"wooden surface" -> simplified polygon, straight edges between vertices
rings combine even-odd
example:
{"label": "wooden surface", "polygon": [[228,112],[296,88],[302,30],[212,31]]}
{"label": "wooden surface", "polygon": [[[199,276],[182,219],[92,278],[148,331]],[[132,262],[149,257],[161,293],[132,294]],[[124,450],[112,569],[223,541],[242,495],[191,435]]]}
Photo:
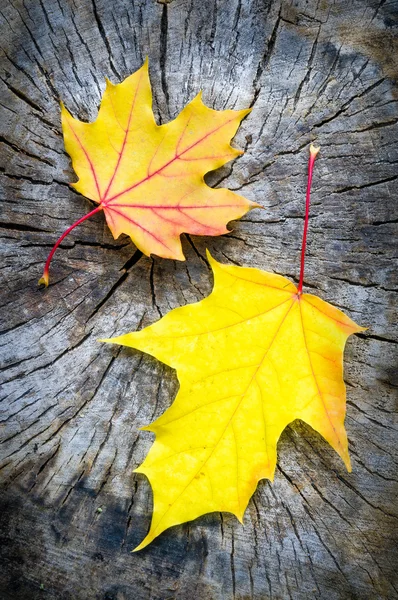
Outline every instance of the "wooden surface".
{"label": "wooden surface", "polygon": [[[228,0],[4,0],[1,4],[2,29],[1,96],[3,196],[1,221],[2,283],[1,513],[0,599],[108,600],[353,599],[398,598],[396,441],[397,371],[397,100],[397,0]],[[345,356],[348,432],[354,471],[349,475],[336,454],[308,427],[295,421],[282,435],[275,483],[262,482],[251,500],[242,527],[232,515],[212,514],[166,532],[140,554],[129,552],[143,538],[149,526],[152,501],[148,481],[132,472],[150,449],[152,435],[138,430],[171,405],[177,386],[174,372],[144,354],[99,344],[96,340],[146,326],[173,308],[201,298],[211,290],[211,276],[204,257],[206,246],[220,261],[269,269],[297,281],[302,230],[308,145],[313,139],[323,147],[315,171],[305,288],[337,306],[369,330],[350,339]],[[207,178],[209,182],[236,190],[265,206],[233,224],[233,234],[219,238],[183,238],[187,263],[141,257],[127,237],[114,241],[100,213],[82,225],[61,245],[52,267],[52,285],[39,291],[36,284],[51,246],[66,227],[90,210],[92,204],[67,186],[75,177],[62,143],[59,100],[81,119],[94,119],[107,76],[116,84],[139,67],[149,54],[155,114],[160,123],[172,119],[201,88],[205,102],[216,109],[254,107],[234,141],[246,154]]]}

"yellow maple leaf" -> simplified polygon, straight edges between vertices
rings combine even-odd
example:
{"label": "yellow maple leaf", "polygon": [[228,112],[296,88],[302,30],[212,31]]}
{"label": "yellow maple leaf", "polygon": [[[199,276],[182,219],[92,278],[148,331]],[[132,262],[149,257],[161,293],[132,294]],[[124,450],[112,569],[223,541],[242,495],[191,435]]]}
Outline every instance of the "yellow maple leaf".
{"label": "yellow maple leaf", "polygon": [[144,462],[136,471],[147,476],[153,489],[154,507],[151,528],[146,538],[136,549],[142,549],[165,529],[213,511],[230,511],[241,520],[250,498],[261,478],[274,479],[277,441],[287,425],[296,419],[302,419],[322,435],[342,458],[349,471],[350,466],[344,422],[345,414],[345,386],[343,380],[343,350],[348,336],[363,329],[337,309],[314,295],[298,293],[297,287],[284,277],[255,269],[222,265],[209,256],[214,275],[214,289],[208,297],[200,302],[173,310],[159,321],[141,331],[106,340],[144,351],[177,370],[180,388],[173,405],[152,424],[142,429],[156,433],[156,440]]}
{"label": "yellow maple leaf", "polygon": [[80,180],[71,186],[98,204],[96,208],[69,228],[59,239],[50,254],[40,283],[48,285],[50,260],[59,244],[72,229],[93,214],[102,210],[114,237],[124,233],[129,235],[137,247],[146,255],[154,254],[166,258],[184,260],[180,238],[181,233],[212,236],[228,233],[227,223],[244,215],[249,209],[260,206],[225,188],[211,189],[204,181],[204,175],[243,154],[229,144],[243,118],[250,110],[212,110],[203,104],[200,93],[183,109],[176,119],[164,125],[157,126],[152,110],[152,96],[148,72],[148,60],[144,65],[120,84],[114,85],[107,80],[97,119],[91,123],[85,123],[73,118],[62,103],[62,124],[66,149],[72,159],[73,167]]}

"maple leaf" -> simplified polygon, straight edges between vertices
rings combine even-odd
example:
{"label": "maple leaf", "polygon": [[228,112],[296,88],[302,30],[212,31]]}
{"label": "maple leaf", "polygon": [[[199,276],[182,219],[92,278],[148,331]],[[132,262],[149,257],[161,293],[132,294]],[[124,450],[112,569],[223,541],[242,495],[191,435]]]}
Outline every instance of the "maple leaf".
{"label": "maple leaf", "polygon": [[103,211],[113,236],[117,238],[123,233],[128,234],[139,250],[148,256],[152,253],[165,258],[184,260],[180,238],[181,233],[212,236],[228,233],[227,223],[244,215],[249,209],[260,206],[227,189],[221,188],[213,189],[206,185],[203,177],[208,171],[216,169],[243,153],[229,144],[243,118],[250,110],[212,110],[203,104],[200,93],[185,107],[175,120],[160,126],[156,124],[152,110],[152,96],[146,60],[143,66],[120,84],[114,85],[107,80],[97,119],[92,123],[85,123],[73,118],[62,103],[62,124],[66,149],[72,159],[73,167],[79,178],[78,182],[71,184],[76,190],[98,204],[96,208],[74,224],[60,237],[50,254],[40,283],[48,285],[50,261],[56,249],[67,234],[77,225],[97,212]]}
{"label": "maple leaf", "polygon": [[156,433],[156,440],[143,464],[136,471],[149,477],[154,497],[153,519],[149,534],[137,549],[141,549],[167,528],[213,511],[229,511],[241,520],[249,500],[261,478],[273,479],[276,462],[276,443],[287,425],[296,419],[303,420],[324,437],[351,469],[344,424],[345,410],[345,391],[342,361],[344,345],[349,334],[363,330],[337,309],[312,294],[298,294],[297,287],[282,276],[250,268],[222,265],[208,255],[214,274],[214,289],[208,297],[200,302],[173,310],[159,321],[143,330],[107,340],[144,351],[177,370],[180,388],[174,403],[159,419],[142,429]]}
{"label": "maple leaf", "polygon": [[[214,290],[203,301],[173,310],[157,322],[141,331],[102,341],[125,345],[145,352],[177,370],[180,388],[174,403],[159,419],[142,429],[156,433],[156,440],[144,462],[136,471],[147,476],[153,489],[154,507],[150,532],[136,550],[142,549],[165,529],[213,511],[231,511],[241,522],[248,502],[261,478],[273,479],[276,464],[278,439],[287,425],[299,418],[321,434],[351,470],[344,422],[345,414],[345,387],[343,379],[343,351],[348,336],[363,329],[337,309],[314,295],[302,293],[304,261],[298,287],[282,276],[254,269],[220,264],[208,254],[214,277]],[[309,185],[311,180],[315,148],[311,150]],[[309,186],[306,203],[309,209]]]}

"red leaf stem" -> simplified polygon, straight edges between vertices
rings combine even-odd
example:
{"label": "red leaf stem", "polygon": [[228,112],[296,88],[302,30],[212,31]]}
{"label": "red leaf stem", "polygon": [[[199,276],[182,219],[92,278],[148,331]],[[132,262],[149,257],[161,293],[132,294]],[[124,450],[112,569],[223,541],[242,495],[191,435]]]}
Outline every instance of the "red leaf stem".
{"label": "red leaf stem", "polygon": [[302,291],[304,276],[305,258],[307,239],[308,224],[309,220],[310,198],[311,187],[313,172],[314,165],[316,157],[321,147],[316,147],[311,144],[310,149],[310,155],[308,165],[308,174],[307,185],[306,198],[305,219],[303,235],[302,242],[301,259],[300,274],[299,284],[297,290],[297,294],[301,296]]}
{"label": "red leaf stem", "polygon": [[59,238],[53,247],[48,256],[44,269],[42,278],[38,282],[39,285],[43,285],[47,287],[49,283],[49,269],[52,258],[54,254],[58,247],[66,236],[77,226],[96,213],[102,210],[103,207],[100,205],[93,210],[78,220],[67,229]]}

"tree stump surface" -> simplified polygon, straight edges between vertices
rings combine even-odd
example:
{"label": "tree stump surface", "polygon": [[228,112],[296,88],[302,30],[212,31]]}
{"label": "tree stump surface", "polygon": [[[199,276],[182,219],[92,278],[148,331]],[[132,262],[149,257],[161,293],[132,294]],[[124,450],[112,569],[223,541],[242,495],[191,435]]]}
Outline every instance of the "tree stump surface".
{"label": "tree stump surface", "polygon": [[[372,0],[207,0],[6,0],[1,5],[2,31],[1,92],[3,206],[1,220],[2,275],[1,526],[0,599],[123,600],[369,599],[398,597],[397,530],[396,410],[397,366],[397,210],[396,191],[398,146],[397,37],[397,0]],[[138,430],[169,407],[178,388],[175,372],[145,354],[96,341],[148,325],[175,307],[199,300],[211,291],[212,279],[205,256],[206,247],[221,262],[258,267],[298,280],[309,142],[321,145],[314,178],[305,288],[338,307],[369,330],[350,338],[345,353],[345,378],[347,386],[347,428],[353,467],[351,475],[324,440],[303,423],[294,422],[283,434],[278,446],[278,464],[274,484],[262,480],[249,504],[242,527],[232,515],[214,513],[165,532],[143,551],[130,553],[148,532],[153,498],[146,478],[133,473],[148,452],[154,436]],[[205,104],[216,109],[253,107],[233,142],[246,154],[206,178],[211,185],[231,188],[264,205],[233,224],[231,234],[216,238],[182,237],[187,262],[141,257],[127,236],[114,241],[101,213],[81,225],[63,243],[53,260],[51,285],[42,291],[36,287],[48,252],[62,231],[92,208],[92,203],[67,185],[76,179],[63,145],[59,99],[80,119],[94,120],[107,77],[116,84],[140,67],[148,54],[156,119],[170,121],[202,88]]]}

